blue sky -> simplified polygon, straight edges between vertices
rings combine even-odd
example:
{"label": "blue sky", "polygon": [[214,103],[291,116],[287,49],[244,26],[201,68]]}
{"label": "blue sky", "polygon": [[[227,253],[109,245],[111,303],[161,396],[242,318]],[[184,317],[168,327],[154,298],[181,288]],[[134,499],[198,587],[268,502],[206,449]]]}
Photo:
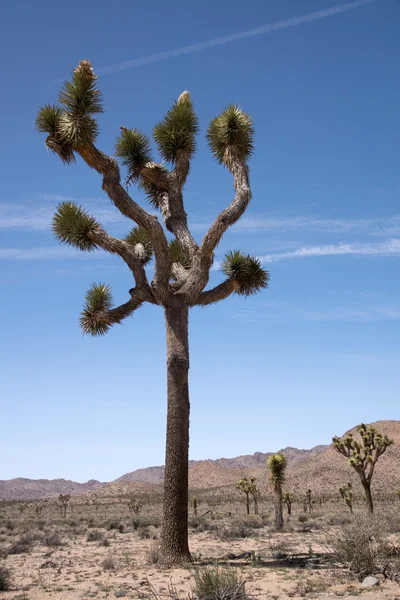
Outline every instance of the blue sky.
{"label": "blue sky", "polygon": [[[123,236],[130,228],[103,193],[99,176],[81,164],[67,167],[47,151],[33,124],[38,105],[55,100],[59,86],[81,59],[89,58],[100,75],[106,111],[100,118],[100,147],[110,154],[121,124],[149,132],[183,90],[190,89],[202,126],[198,151],[186,189],[186,207],[198,241],[216,214],[230,202],[233,192],[231,176],[213,161],[203,137],[210,120],[229,102],[239,103],[254,119],[257,146],[251,165],[253,200],[244,218],[222,239],[216,258],[236,247],[259,256],[271,274],[270,289],[253,298],[234,297],[214,307],[192,310],[190,328],[191,362],[191,458],[199,459],[275,450],[285,446],[312,447],[362,421],[398,418],[400,306],[399,299],[400,216],[400,82],[398,66],[400,51],[400,1],[376,0],[337,4],[332,0],[241,0],[154,2],[70,0],[67,6],[50,0],[3,2],[0,21],[3,93],[0,100],[2,185],[0,195],[1,357],[2,432],[0,446],[3,458],[0,478],[31,477],[110,480],[136,468],[163,463],[166,407],[165,346],[162,310],[146,306],[103,338],[82,337],[77,321],[86,290],[95,280],[110,283],[117,303],[124,302],[132,282],[124,264],[106,254],[80,254],[55,242],[49,226],[55,206],[63,199],[72,199],[100,218],[111,234]],[[217,282],[222,278],[216,269],[210,281]],[[134,198],[146,203],[140,193],[133,189]]]}

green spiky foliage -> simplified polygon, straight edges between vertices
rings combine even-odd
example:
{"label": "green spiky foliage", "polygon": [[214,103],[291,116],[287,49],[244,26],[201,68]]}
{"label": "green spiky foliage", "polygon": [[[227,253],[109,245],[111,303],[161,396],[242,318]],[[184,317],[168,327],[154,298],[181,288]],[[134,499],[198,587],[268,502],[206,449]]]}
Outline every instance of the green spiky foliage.
{"label": "green spiky foliage", "polygon": [[278,486],[282,486],[285,480],[285,474],[287,466],[287,460],[285,456],[281,453],[277,453],[270,456],[267,461],[267,465],[269,470],[269,477],[271,482],[274,487]]}
{"label": "green spiky foliage", "polygon": [[346,485],[339,488],[339,492],[346,504],[349,508],[351,513],[353,513],[353,505],[354,495],[352,489],[352,485],[349,481]]}
{"label": "green spiky foliage", "polygon": [[146,229],[139,226],[134,226],[125,238],[125,241],[134,247],[135,247],[140,243],[143,247],[143,255],[142,260],[143,264],[147,264],[151,260],[153,256],[153,250],[150,238]]}
{"label": "green spiky foliage", "polygon": [[94,74],[89,61],[81,61],[72,74],[71,81],[66,81],[61,89],[58,100],[62,107],[47,104],[40,108],[36,117],[36,127],[39,131],[49,133],[46,142],[47,147],[59,156],[63,162],[70,163],[75,160],[74,151],[80,147],[92,144],[96,140],[98,133],[98,125],[92,115],[103,112],[101,93],[96,84],[97,78]]}
{"label": "green spiky foliage", "polygon": [[128,181],[139,181],[141,178],[141,172],[146,165],[152,162],[151,150],[150,145],[150,141],[148,137],[138,129],[127,129],[121,126],[121,135],[116,139],[115,150],[116,156],[121,159],[122,164],[126,167],[128,175]]}
{"label": "green spiky foliage", "polygon": [[191,262],[189,258],[185,253],[176,239],[173,239],[169,241],[168,245],[171,257],[172,262],[178,263],[184,267],[185,269],[189,269],[191,266]]}
{"label": "green spiky foliage", "polygon": [[255,294],[268,286],[269,274],[261,265],[259,259],[243,254],[238,250],[227,252],[221,264],[221,270],[228,278],[236,282],[237,285],[235,290],[237,294],[247,296]]}
{"label": "green spiky foliage", "polygon": [[371,514],[373,511],[373,505],[371,493],[371,483],[376,463],[379,459],[394,442],[386,435],[379,433],[377,429],[372,425],[367,425],[363,423],[356,428],[361,440],[357,440],[352,433],[348,434],[344,439],[334,435],[332,440],[334,449],[340,454],[346,457],[350,465],[358,474],[365,491],[368,510]]}
{"label": "green spiky foliage", "polygon": [[102,103],[102,95],[96,84],[97,79],[88,61],[82,61],[72,74],[71,81],[66,81],[63,85],[58,97],[59,103],[65,107],[60,116],[59,127],[59,131],[63,140],[70,142],[73,146],[80,145],[86,145],[94,142],[98,135],[98,126],[96,121],[92,115],[103,112]]}
{"label": "green spiky foliage", "polygon": [[90,233],[101,229],[101,225],[96,219],[92,217],[81,207],[72,202],[67,201],[60,203],[57,207],[56,212],[53,218],[52,229],[55,236],[59,241],[75,247],[83,251],[92,251],[97,249],[97,245],[90,239]]}
{"label": "green spiky foliage", "polygon": [[153,131],[153,135],[161,155],[165,161],[174,165],[180,153],[185,154],[189,159],[194,155],[196,148],[196,135],[198,131],[198,121],[191,101],[189,92],[184,92],[173,105],[169,110],[162,121],[155,125]]}
{"label": "green spiky foliage", "polygon": [[254,130],[251,118],[236,105],[228,105],[223,112],[212,120],[209,126],[207,136],[208,141],[211,151],[218,162],[229,166],[233,160],[246,161],[251,157],[254,147],[253,142],[254,134]]}
{"label": "green spiky foliage", "polygon": [[100,283],[91,285],[86,295],[85,302],[80,319],[80,325],[83,332],[95,336],[103,335],[107,333],[111,326],[101,321],[102,312],[112,309],[113,300],[110,286]]}
{"label": "green spiky foliage", "polygon": [[47,104],[40,108],[36,117],[35,122],[36,129],[40,132],[49,134],[46,140],[46,146],[53,152],[58,155],[63,162],[67,164],[75,162],[75,158],[72,144],[64,140],[60,132],[60,121],[63,110],[55,105],[49,105]]}

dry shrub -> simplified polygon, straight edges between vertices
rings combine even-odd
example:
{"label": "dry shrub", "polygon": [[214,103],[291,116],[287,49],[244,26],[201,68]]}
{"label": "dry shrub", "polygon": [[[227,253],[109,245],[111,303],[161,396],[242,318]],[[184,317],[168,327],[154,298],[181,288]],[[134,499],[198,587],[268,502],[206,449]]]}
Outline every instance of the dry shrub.
{"label": "dry shrub", "polygon": [[109,555],[103,560],[102,565],[103,570],[110,571],[115,571],[116,569],[116,563],[112,555],[111,554],[107,554]]}
{"label": "dry shrub", "polygon": [[86,539],[89,542],[95,542],[102,541],[104,537],[104,533],[98,530],[94,529],[87,534]]}
{"label": "dry shrub", "polygon": [[218,532],[218,537],[222,540],[228,540],[238,538],[245,538],[253,536],[253,530],[249,527],[242,521],[236,521],[236,520],[231,523],[224,525]]}
{"label": "dry shrub", "polygon": [[154,542],[150,543],[146,551],[146,562],[149,564],[156,564],[160,563],[161,559],[161,552],[160,545],[159,543],[154,541]]}
{"label": "dry shrub", "polygon": [[370,515],[360,514],[355,516],[351,523],[343,526],[326,536],[326,541],[327,545],[333,552],[337,560],[356,574],[360,580],[367,576],[378,572],[390,552],[389,546],[387,542],[388,529],[387,522],[381,518]]}
{"label": "dry shrub", "polygon": [[8,548],[7,553],[13,555],[29,553],[32,548],[32,539],[28,536],[23,536]]}
{"label": "dry shrub", "polygon": [[8,568],[4,567],[0,567],[0,591],[8,591],[10,590],[12,581],[11,572]]}
{"label": "dry shrub", "polygon": [[199,600],[250,600],[245,589],[245,582],[242,578],[241,574],[236,570],[231,568],[221,568],[218,566],[209,566],[202,569],[198,568],[193,573],[194,582],[193,591],[193,596]]}
{"label": "dry shrub", "polygon": [[57,547],[65,545],[60,535],[57,531],[48,531],[50,532],[46,532],[44,539],[44,544],[49,547]]}

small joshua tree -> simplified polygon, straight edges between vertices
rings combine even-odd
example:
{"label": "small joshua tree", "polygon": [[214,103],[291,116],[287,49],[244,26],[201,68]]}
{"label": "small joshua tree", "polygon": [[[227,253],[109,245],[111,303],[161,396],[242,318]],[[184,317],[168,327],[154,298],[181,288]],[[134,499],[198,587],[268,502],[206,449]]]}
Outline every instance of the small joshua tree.
{"label": "small joshua tree", "polygon": [[246,477],[241,479],[240,479],[236,485],[236,489],[238,489],[245,494],[246,500],[246,512],[249,516],[250,512],[250,495],[253,495],[256,478],[252,477],[248,478]]}
{"label": "small joshua tree", "polygon": [[354,497],[352,489],[352,485],[349,481],[345,486],[340,487],[339,490],[341,496],[349,508],[351,515],[353,512],[353,503]]}
{"label": "small joshua tree", "polygon": [[253,478],[254,479],[250,492],[254,505],[254,512],[257,516],[259,514],[258,505],[258,500],[260,497],[261,493],[256,484],[256,480],[257,479]]}
{"label": "small joshua tree", "polygon": [[[153,131],[153,137],[164,163],[154,162],[150,139],[139,130],[121,127],[113,156],[106,155],[96,145],[99,129],[95,116],[103,111],[101,95],[89,61],[81,61],[61,90],[58,105],[46,105],[40,108],[36,120],[36,129],[47,134],[46,145],[66,164],[72,163],[79,157],[102,177],[102,187],[116,208],[136,225],[122,240],[109,235],[98,220],[89,215],[83,208],[71,202],[64,202],[59,205],[53,221],[53,230],[58,240],[84,251],[102,250],[119,256],[126,264],[135,283],[126,302],[114,309],[110,287],[102,283],[94,284],[88,291],[80,322],[83,332],[93,335],[103,335],[115,324],[121,322],[145,303],[159,306],[164,310],[167,345],[167,393],[168,397],[163,519],[161,554],[163,563],[176,564],[191,560],[188,543],[188,462],[189,440],[189,353],[188,320],[189,310],[195,306],[207,306],[225,299],[233,294],[249,296],[267,287],[268,273],[262,268],[259,260],[237,250],[227,253],[220,264],[225,279],[214,288],[206,290],[216,249],[227,229],[236,223],[244,213],[251,199],[248,162],[253,150],[253,126],[250,117],[235,105],[231,105],[211,121],[207,135],[209,147],[217,162],[226,167],[233,177],[235,192],[234,200],[216,217],[200,244],[196,242],[189,229],[183,199],[183,191],[195,150],[199,123],[188,91],[182,93]],[[141,207],[128,192],[126,187],[136,183],[145,193],[152,207],[160,212],[165,229],[158,218]],[[145,267],[155,255],[154,277],[150,284]],[[117,158],[127,170],[126,185],[122,182]]]}
{"label": "small joshua tree", "polygon": [[269,477],[274,489],[275,522],[275,527],[276,531],[282,531],[283,527],[283,513],[282,506],[283,498],[282,487],[285,481],[285,473],[287,465],[287,459],[283,454],[279,453],[270,456],[267,461],[267,465],[269,470]]}
{"label": "small joshua tree", "polygon": [[311,489],[307,489],[304,499],[303,508],[305,513],[306,512],[307,512],[311,515],[313,512],[312,495],[312,491]]}
{"label": "small joshua tree", "polygon": [[142,503],[133,496],[129,496],[131,497],[128,497],[127,505],[130,512],[136,514],[136,515],[140,514],[140,512],[142,508]]}
{"label": "small joshua tree", "polygon": [[194,516],[197,516],[198,501],[196,496],[194,496],[192,500],[192,503]]}
{"label": "small joshua tree", "polygon": [[71,496],[68,494],[60,494],[58,497],[58,502],[63,517],[65,518],[66,516],[68,506],[71,499]]}
{"label": "small joshua tree", "polygon": [[333,441],[334,447],[336,451],[347,458],[349,463],[355,470],[358,474],[365,493],[368,512],[372,514],[374,509],[371,491],[371,483],[374,472],[375,466],[380,457],[384,454],[389,446],[393,444],[393,440],[389,439],[387,435],[380,434],[375,427],[371,425],[362,424],[356,428],[362,440],[360,441],[356,440],[350,432],[344,439],[334,436]]}
{"label": "small joshua tree", "polygon": [[291,516],[292,512],[292,506],[294,499],[295,498],[293,493],[288,491],[286,492],[284,492],[282,498],[284,503],[286,504],[287,510],[288,515]]}
{"label": "small joshua tree", "polygon": [[41,516],[41,515],[43,508],[43,504],[41,503],[39,503],[35,505],[35,512],[37,516]]}

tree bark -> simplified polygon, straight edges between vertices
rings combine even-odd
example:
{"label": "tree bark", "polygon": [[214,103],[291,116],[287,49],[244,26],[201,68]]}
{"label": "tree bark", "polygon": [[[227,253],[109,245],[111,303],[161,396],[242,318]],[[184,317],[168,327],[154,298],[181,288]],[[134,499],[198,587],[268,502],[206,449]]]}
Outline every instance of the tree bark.
{"label": "tree bark", "polygon": [[367,511],[369,514],[373,514],[374,510],[372,497],[371,490],[371,483],[365,479],[362,479],[361,482],[363,486],[365,494],[366,500]]}
{"label": "tree bark", "polygon": [[249,493],[246,492],[246,512],[248,516],[250,513],[250,500]]}
{"label": "tree bark", "polygon": [[283,523],[283,518],[282,495],[282,490],[279,484],[278,486],[275,487],[274,493],[275,515],[275,527],[276,531],[282,531],[284,522]]}
{"label": "tree bark", "polygon": [[190,409],[188,381],[189,361],[188,328],[188,307],[179,300],[172,299],[165,309],[165,314],[167,345],[167,377],[168,399],[164,489],[162,547],[162,559],[166,565],[181,564],[191,560],[188,542],[188,469],[189,447],[189,413]]}

